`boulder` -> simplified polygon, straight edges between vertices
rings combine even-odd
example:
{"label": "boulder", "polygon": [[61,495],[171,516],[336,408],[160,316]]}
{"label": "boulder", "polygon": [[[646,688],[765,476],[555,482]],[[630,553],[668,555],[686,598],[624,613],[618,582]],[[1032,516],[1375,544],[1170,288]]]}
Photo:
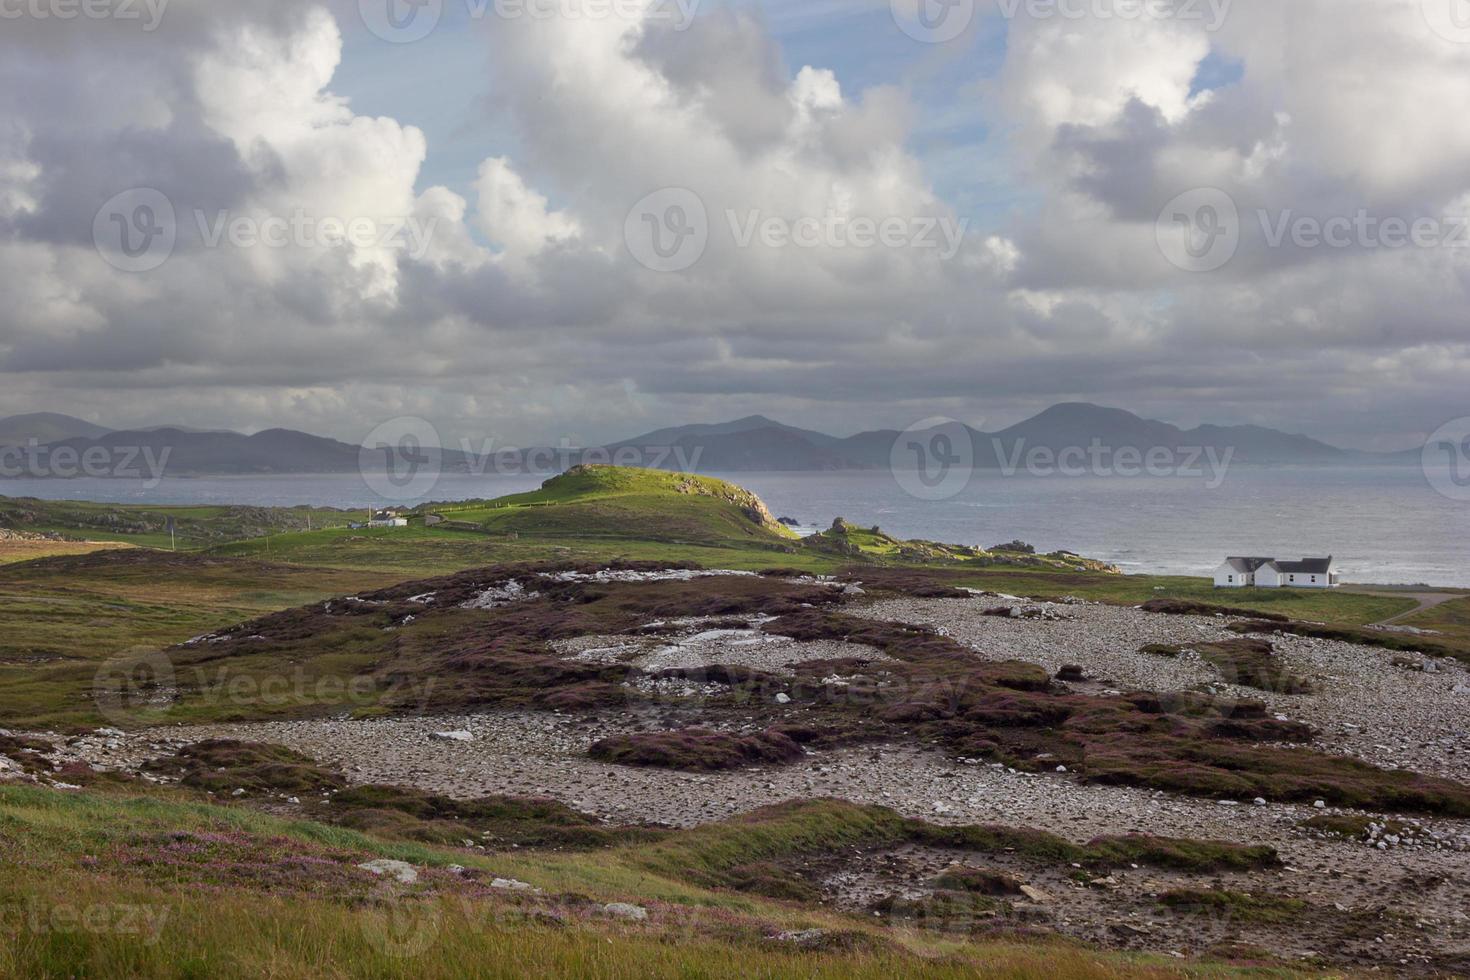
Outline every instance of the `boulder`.
{"label": "boulder", "polygon": [[617,902],[604,905],[602,910],[608,915],[630,921],[644,921],[648,919],[648,911],[643,907],[627,903]]}
{"label": "boulder", "polygon": [[419,872],[415,867],[406,862],[387,859],[377,859],[356,866],[379,876],[388,876],[394,878],[402,884],[413,884],[418,880]]}

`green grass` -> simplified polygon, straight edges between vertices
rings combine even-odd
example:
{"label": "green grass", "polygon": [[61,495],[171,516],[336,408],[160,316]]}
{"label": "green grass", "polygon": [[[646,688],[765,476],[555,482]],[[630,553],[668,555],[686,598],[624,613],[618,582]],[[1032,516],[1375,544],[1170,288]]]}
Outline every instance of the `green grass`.
{"label": "green grass", "polygon": [[136,549],[59,558],[0,567],[0,608],[5,612],[0,636],[0,727],[94,727],[106,721],[89,698],[100,667],[116,656],[151,652],[265,613],[392,583],[399,576],[332,569],[307,568]]}
{"label": "green grass", "polygon": [[[1427,639],[1470,650],[1470,596],[1455,599],[1402,620],[1399,625],[1435,630],[1443,635]],[[1411,633],[1406,637],[1413,638]]]}
{"label": "green grass", "polygon": [[1375,596],[1331,590],[1258,589],[1218,590],[1209,579],[1175,576],[1141,575],[1112,576],[1024,570],[966,570],[955,577],[962,585],[1026,596],[1073,595],[1083,599],[1120,604],[1140,604],[1154,598],[1184,599],[1284,615],[1293,619],[1359,625],[1381,621],[1416,607],[1413,599]]}
{"label": "green grass", "polygon": [[[276,533],[344,525],[363,516],[363,512],[321,507],[268,508],[248,506],[169,506],[44,500],[0,496],[0,527],[24,531],[58,533],[68,537],[99,541],[123,541],[146,547],[194,549],[211,546],[226,540]],[[166,526],[169,516],[175,519],[175,534],[171,536]]]}
{"label": "green grass", "polygon": [[1308,908],[1308,904],[1300,899],[1260,894],[1244,893],[1227,890],[1195,889],[1173,889],[1160,895],[1160,904],[1171,909],[1188,912],[1205,912],[1228,915],[1232,919],[1242,922],[1285,924],[1298,919]]}
{"label": "green grass", "polygon": [[[929,977],[1102,978],[1242,975],[1228,966],[1100,952],[1059,940],[1012,941],[977,939],[921,929],[889,930],[871,920],[716,890],[651,872],[636,849],[572,855],[529,852],[490,854],[381,840],[349,830],[183,800],[175,793],[67,794],[29,787],[0,787],[0,857],[8,867],[0,886],[0,977],[521,977]],[[405,860],[426,871],[415,886],[391,886],[353,869],[356,863],[378,857]],[[781,930],[821,928],[838,940],[822,951],[806,951],[766,938]],[[652,910],[647,924],[625,924],[597,914],[595,902],[639,902]],[[539,896],[494,893],[473,882],[494,875],[514,876],[545,889]],[[466,877],[448,874],[451,863],[471,869]],[[272,856],[275,862],[233,863],[252,856]]]}

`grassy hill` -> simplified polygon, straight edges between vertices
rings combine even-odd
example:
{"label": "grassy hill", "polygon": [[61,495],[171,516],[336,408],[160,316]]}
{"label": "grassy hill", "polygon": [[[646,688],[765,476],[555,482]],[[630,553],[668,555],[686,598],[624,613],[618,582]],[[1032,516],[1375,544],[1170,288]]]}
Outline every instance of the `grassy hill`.
{"label": "grassy hill", "polygon": [[711,544],[741,544],[773,550],[790,550],[797,538],[774,519],[758,496],[740,487],[714,478],[654,470],[599,466],[578,466],[546,482],[539,490],[495,500],[424,506],[420,511],[444,516],[457,529],[471,524],[488,533],[551,537],[592,537],[635,538],[647,541]]}

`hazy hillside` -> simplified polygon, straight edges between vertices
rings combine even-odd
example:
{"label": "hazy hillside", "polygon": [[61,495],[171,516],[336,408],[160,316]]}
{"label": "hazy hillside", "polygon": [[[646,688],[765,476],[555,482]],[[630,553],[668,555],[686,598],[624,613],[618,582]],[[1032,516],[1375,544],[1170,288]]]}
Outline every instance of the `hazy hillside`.
{"label": "hazy hillside", "polygon": [[[668,427],[598,447],[571,450],[546,448],[496,454],[492,459],[475,459],[450,448],[440,454],[445,472],[556,471],[581,463],[602,463],[705,472],[791,472],[882,469],[894,464],[916,466],[915,453],[893,453],[899,430],[876,430],[842,438],[791,426],[757,415],[725,423]],[[1083,403],[1060,404],[994,434],[967,428],[975,466],[987,469],[1018,466],[1034,450],[1133,450],[1143,455],[1156,448],[1185,453],[1199,451],[1236,462],[1264,463],[1401,462],[1417,460],[1418,451],[1374,454],[1344,450],[1308,437],[1257,426],[1201,426],[1188,430],[1122,410]],[[294,473],[347,473],[359,470],[358,446],[287,429],[272,429],[249,436],[233,432],[204,432],[177,426],[117,432],[61,415],[39,414],[0,420],[0,446],[25,444],[29,439],[82,451],[99,446],[114,454],[137,448],[144,459],[165,460],[168,476]],[[907,436],[925,444],[937,431]],[[952,424],[941,431],[954,439]]]}
{"label": "hazy hillside", "polygon": [[0,446],[25,446],[33,440],[40,445],[73,438],[97,438],[110,431],[104,427],[62,414],[45,412],[14,416],[0,420]]}

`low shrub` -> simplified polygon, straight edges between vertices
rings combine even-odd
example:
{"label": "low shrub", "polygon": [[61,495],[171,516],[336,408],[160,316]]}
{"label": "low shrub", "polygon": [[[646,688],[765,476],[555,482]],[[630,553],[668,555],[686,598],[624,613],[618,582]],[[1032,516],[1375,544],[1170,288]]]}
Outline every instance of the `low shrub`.
{"label": "low shrub", "polygon": [[590,754],[594,759],[617,764],[701,771],[718,771],[754,765],[790,763],[805,756],[805,752],[795,740],[778,730],[770,729],[752,734],[738,734],[690,728],[673,731],[641,733],[604,739],[591,745]]}

